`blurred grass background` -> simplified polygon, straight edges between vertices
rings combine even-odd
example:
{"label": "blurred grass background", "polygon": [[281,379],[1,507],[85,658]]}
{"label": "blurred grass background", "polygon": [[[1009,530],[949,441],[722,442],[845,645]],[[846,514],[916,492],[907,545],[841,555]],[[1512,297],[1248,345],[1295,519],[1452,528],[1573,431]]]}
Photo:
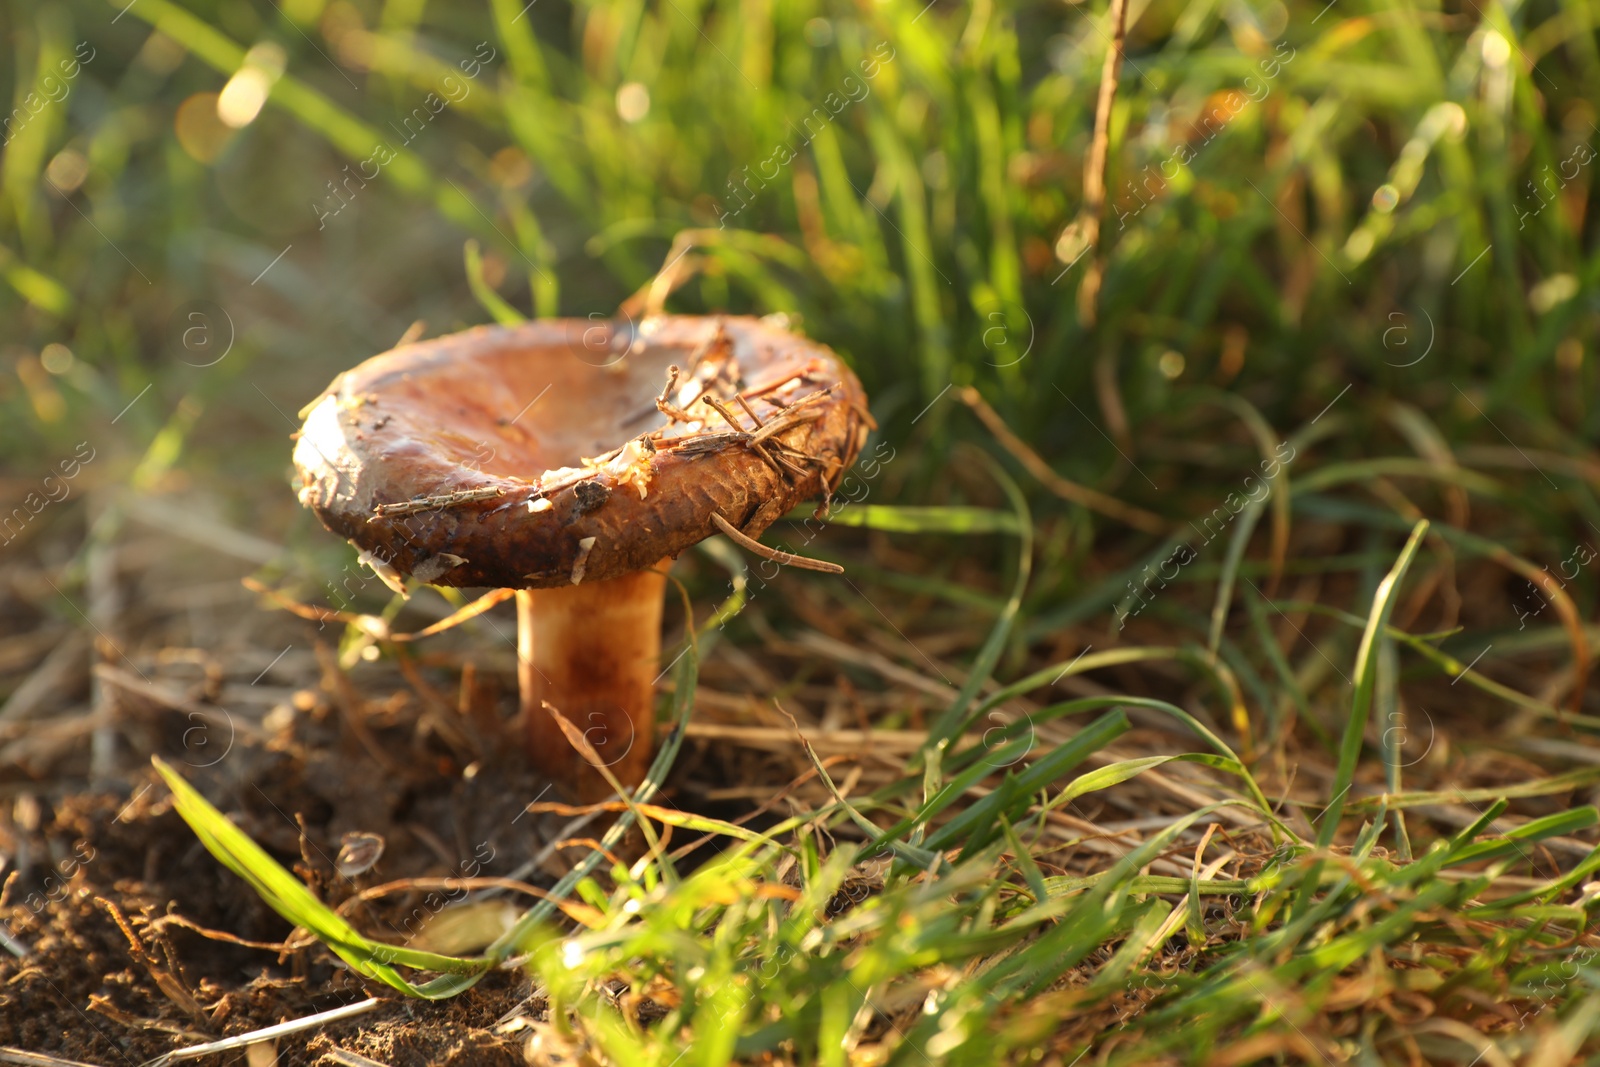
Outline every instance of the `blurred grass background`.
{"label": "blurred grass background", "polygon": [[[1219,385],[1250,398],[1275,425],[1310,418],[1353,383],[1355,412],[1388,395],[1427,410],[1445,439],[1504,446],[1490,419],[1522,448],[1563,450],[1594,435],[1595,254],[1588,215],[1600,63],[1588,3],[1407,5],[1135,2],[1112,130],[1106,276],[1097,329],[1080,324],[1072,297],[1087,264],[1058,261],[1055,240],[1076,213],[1107,29],[1105,11],[1087,4],[565,3],[430,5],[423,2],[13,3],[7,5],[4,93],[26,117],[5,144],[0,229],[4,461],[23,483],[85,437],[114,456],[138,456],[162,426],[194,438],[181,466],[257,497],[280,498],[292,414],[340,369],[389,346],[418,318],[432,334],[487,319],[467,285],[463,242],[482,244],[484,281],[522,314],[607,315],[661,266],[679,230],[706,229],[700,274],[670,301],[674,310],[787,311],[855,362],[893,441],[950,385],[975,385],[1067,477],[1154,497],[1129,462],[1198,454],[1198,390]],[[919,483],[933,485],[953,440],[976,427],[939,404],[922,425]]]}

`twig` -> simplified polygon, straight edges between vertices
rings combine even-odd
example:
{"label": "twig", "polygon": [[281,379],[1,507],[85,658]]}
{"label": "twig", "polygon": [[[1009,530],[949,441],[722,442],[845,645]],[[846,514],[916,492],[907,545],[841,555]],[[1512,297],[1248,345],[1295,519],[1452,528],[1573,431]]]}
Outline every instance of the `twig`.
{"label": "twig", "polygon": [[388,1067],[388,1065],[342,1048],[336,1046],[322,1054],[326,1059],[331,1059],[345,1067]]}
{"label": "twig", "polygon": [[[758,456],[782,478],[786,478],[785,467],[779,465],[779,461],[764,445],[758,438],[753,435],[745,442]],[[714,409],[733,429],[743,431],[735,413],[724,404],[708,395],[701,397],[703,401]],[[735,394],[735,398],[751,418],[758,432],[766,426],[740,394]],[[803,479],[807,473],[785,459],[784,464],[791,470],[796,471]]]}
{"label": "twig", "polygon": [[655,399],[655,408],[674,422],[693,422],[695,419],[668,399],[672,392],[676,388],[681,372],[680,368],[675,364],[668,367],[668,379],[660,395]]}
{"label": "twig", "polygon": [[649,318],[661,315],[665,302],[672,292],[691,279],[701,266],[701,258],[687,254],[689,248],[693,247],[697,238],[709,231],[695,230],[679,231],[668,251],[663,267],[619,306],[618,315],[631,320],[641,316]]}
{"label": "twig", "polygon": [[867,407],[859,398],[852,396],[849,400],[851,408],[859,415],[870,430],[876,431],[880,426]]}
{"label": "twig", "polygon": [[[772,454],[774,460],[798,478],[803,479],[809,476],[809,472],[791,460],[782,452]],[[754,445],[764,456],[769,454],[765,445]],[[815,462],[814,458],[801,454],[804,459]]]}
{"label": "twig", "polygon": [[175,912],[156,917],[148,923],[148,929],[158,933],[169,925],[180,926],[208,939],[224,942],[240,946],[282,954],[313,943],[311,935],[305,935],[305,941],[264,942],[245,939],[229,933],[204,927]]}
{"label": "twig", "polygon": [[421,497],[399,502],[378,504],[373,507],[373,517],[385,517],[405,515],[468,503],[497,498],[506,495],[507,490],[502,486],[485,486],[443,494]]}
{"label": "twig", "polygon": [[[724,421],[735,430],[744,430],[737,417],[726,405],[710,395],[705,395],[701,397],[703,403],[713,408]],[[760,427],[759,419],[756,426]]]}
{"label": "twig", "polygon": [[836,382],[824,388],[816,390],[785,405],[785,411],[791,411],[818,401],[830,395],[838,388],[840,383]]}
{"label": "twig", "polygon": [[762,428],[763,424],[761,419],[742,393],[735,393],[734,398],[747,415],[752,419],[756,429]]}
{"label": "twig", "polygon": [[[655,410],[659,410],[673,421],[691,422],[696,420],[682,409],[671,403],[668,398],[677,384],[681,369],[673,365],[668,368],[669,382],[651,408],[644,408],[624,420],[623,425],[630,425],[644,419]],[[786,388],[798,381],[803,382],[807,380],[799,375],[792,376],[743,391],[736,391],[733,397],[755,417],[753,410],[748,407],[747,400],[765,398],[766,402],[781,412],[792,405],[771,395]],[[698,352],[692,357],[697,361],[701,358]],[[757,426],[762,425],[761,420],[756,418]],[[698,395],[690,403],[700,400]]]}
{"label": "twig", "polygon": [[1094,138],[1085,163],[1083,181],[1083,201],[1076,222],[1083,248],[1094,252],[1078,291],[1078,317],[1085,327],[1092,327],[1096,321],[1098,298],[1104,271],[1104,257],[1099,246],[1100,227],[1106,196],[1105,176],[1109,146],[1111,112],[1117,90],[1125,40],[1127,0],[1110,0],[1110,15],[1112,23],[1112,40],[1104,61],[1096,109]]}
{"label": "twig", "polygon": [[[745,390],[740,394],[748,399],[766,398],[768,403],[780,409],[787,408],[790,404],[769,395],[780,391],[797,381],[804,382],[809,380],[798,374],[794,374],[787,378],[773,381],[761,386]],[[1596,475],[1596,481],[1600,481],[1600,475]]]}
{"label": "twig", "polygon": [[397,348],[403,347],[420,339],[426,331],[426,320],[419,319],[412,322],[392,347]]}
{"label": "twig", "polygon": [[799,407],[798,402],[782,415],[767,422],[749,436],[751,441],[758,443],[800,424],[821,419],[825,413],[820,410],[794,411],[793,407]]}
{"label": "twig", "polygon": [[46,655],[0,706],[0,723],[27,719],[59,693],[80,679],[85,659],[90,647],[89,636],[83,630],[72,630]]}
{"label": "twig", "polygon": [[828,573],[843,574],[845,569],[841,566],[830,562],[816,560],[773,549],[742,533],[719,513],[712,513],[712,520],[722,533],[748,551],[772,561],[805,569]]}
{"label": "twig", "polygon": [[0,1063],[23,1065],[23,1067],[95,1067],[81,1061],[64,1059],[45,1054],[32,1052],[10,1047],[0,1047]]}
{"label": "twig", "polygon": [[159,1018],[142,1017],[118,1008],[104,993],[90,993],[85,1009],[101,1015],[127,1030],[136,1031],[153,1031],[170,1035],[186,1041],[204,1041],[207,1035],[188,1027]]}
{"label": "twig", "polygon": [[701,378],[700,371],[701,364],[715,353],[720,357],[712,375],[702,383],[704,388],[713,382],[732,366],[734,372],[730,377],[731,381],[739,378],[737,363],[732,356],[733,344],[727,333],[725,320],[719,317],[715,320],[714,331],[694,351],[688,360],[687,373],[698,380]]}
{"label": "twig", "polygon": [[1042,484],[1060,497],[1111,517],[1137,529],[1156,534],[1166,533],[1169,525],[1159,515],[1061,477],[1031,448],[1011,431],[1002,419],[973,387],[963,387],[959,394],[991,431],[999,442]]}
{"label": "twig", "polygon": [[667,366],[667,385],[661,387],[661,394],[656,399],[656,406],[661,406],[672,394],[672,390],[678,383],[678,374],[684,373],[678,369],[677,363]]}
{"label": "twig", "polygon": [[92,667],[91,674],[94,679],[116,689],[136,694],[171,710],[182,712],[192,720],[196,718],[209,725],[229,727],[230,734],[235,731],[253,739],[261,738],[260,728],[248,721],[238,721],[225,708],[209,706],[193,701],[158,684],[139,677],[110,664],[100,663]]}
{"label": "twig", "polygon": [[512,596],[515,591],[510,589],[495,590],[457,610],[447,617],[418,631],[410,633],[388,633],[385,639],[396,642],[408,642],[435,635],[478,616]]}
{"label": "twig", "polygon": [[170,944],[159,940],[155,946],[147,945],[133,928],[124,912],[112,901],[96,895],[93,901],[108,914],[128,942],[131,957],[142,965],[159,990],[174,1004],[195,1021],[203,1023],[209,1019],[193,994],[175,972],[176,968]]}
{"label": "twig", "polygon": [[280,608],[305,620],[325,623],[330,620],[344,624],[361,625],[365,616],[358,613],[348,612],[301,603],[249,576],[241,578],[241,584],[249,590],[265,597]]}
{"label": "twig", "polygon": [[663,441],[659,447],[661,451],[669,451],[687,454],[695,454],[716,451],[728,445],[750,441],[751,435],[743,431],[706,433]]}
{"label": "twig", "polygon": [[[764,460],[776,468],[780,459],[785,456],[815,463],[819,462],[815,457],[771,439],[777,434],[807,422],[816,421],[824,416],[820,409],[795,412],[787,412],[760,424],[760,428],[752,432],[738,428],[738,423],[733,421],[734,429],[727,431],[705,432],[689,436],[661,440],[656,446],[658,450],[691,455],[718,451],[733,444],[743,444],[755,451]],[[809,473],[786,461],[783,466],[805,478]],[[730,411],[723,416],[732,421]],[[779,453],[774,456],[769,449]]]}
{"label": "twig", "polygon": [[[785,469],[779,465],[777,458],[761,443],[752,441],[750,445],[751,449],[781,477],[786,481]],[[793,470],[793,464],[789,465]],[[804,471],[800,475],[804,477]]]}
{"label": "twig", "polygon": [[173,1051],[145,1062],[141,1067],[164,1067],[168,1064],[235,1049],[316,1028],[326,1024],[364,1014],[382,1005],[384,1001],[374,998],[363,1001],[220,1040]]}

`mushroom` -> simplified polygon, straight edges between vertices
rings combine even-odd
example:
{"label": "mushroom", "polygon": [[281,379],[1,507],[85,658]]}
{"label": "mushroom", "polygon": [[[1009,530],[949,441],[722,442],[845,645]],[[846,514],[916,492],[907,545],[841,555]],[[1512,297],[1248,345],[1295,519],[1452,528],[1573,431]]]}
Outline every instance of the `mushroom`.
{"label": "mushroom", "polygon": [[294,451],[300,498],[329,529],[349,539],[380,578],[402,593],[404,576],[435,585],[516,590],[520,703],[530,761],[581,800],[601,799],[612,790],[570,743],[548,708],[573,723],[624,787],[640,783],[651,761],[664,584],[672,558],[706,537],[724,531],[748,548],[771,523],[806,498],[829,495],[862,447],[872,423],[859,380],[831,350],[788,332],[772,318],[665,316],[639,323],[548,319],[510,327],[482,327],[381,353],[339,376],[309,408]]}

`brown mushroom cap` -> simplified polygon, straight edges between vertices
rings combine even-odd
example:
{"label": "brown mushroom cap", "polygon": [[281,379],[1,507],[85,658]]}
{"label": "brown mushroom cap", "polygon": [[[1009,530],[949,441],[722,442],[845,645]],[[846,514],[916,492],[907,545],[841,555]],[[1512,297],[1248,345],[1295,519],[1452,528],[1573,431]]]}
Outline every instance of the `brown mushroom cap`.
{"label": "brown mushroom cap", "polygon": [[[304,504],[383,567],[436,585],[538,588],[611,578],[652,566],[717,532],[714,512],[754,537],[796,504],[834,487],[865,441],[870,421],[859,380],[832,351],[761,319],[685,317],[650,318],[639,324],[547,319],[512,327],[482,327],[384,352],[337,377],[307,415],[294,452]],[[734,397],[737,391],[766,425],[777,419],[789,424],[755,448],[747,437],[755,425]],[[696,421],[673,420],[655,406],[673,364],[684,371],[668,399]],[[724,404],[740,425],[738,432],[697,397],[703,392]]]}

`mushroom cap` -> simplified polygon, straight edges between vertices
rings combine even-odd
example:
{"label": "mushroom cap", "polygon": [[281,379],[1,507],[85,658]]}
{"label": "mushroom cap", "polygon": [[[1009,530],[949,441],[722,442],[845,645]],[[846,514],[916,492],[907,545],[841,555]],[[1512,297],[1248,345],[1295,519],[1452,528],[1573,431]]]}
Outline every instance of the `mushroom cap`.
{"label": "mushroom cap", "polygon": [[[606,579],[653,566],[717,532],[715,512],[753,537],[801,501],[830,491],[857,456],[872,422],[855,374],[829,348],[792,334],[770,318],[665,316],[634,323],[546,319],[511,327],[482,327],[390,350],[340,375],[309,409],[294,451],[301,499],[329,529],[349,539],[388,581],[401,574],[435,585],[540,588]],[[656,406],[674,364],[684,371],[667,399],[693,421],[671,417]],[[737,391],[766,425],[783,424],[756,446],[749,435],[755,426],[734,396]],[[716,398],[740,425],[737,430],[699,396]]]}

